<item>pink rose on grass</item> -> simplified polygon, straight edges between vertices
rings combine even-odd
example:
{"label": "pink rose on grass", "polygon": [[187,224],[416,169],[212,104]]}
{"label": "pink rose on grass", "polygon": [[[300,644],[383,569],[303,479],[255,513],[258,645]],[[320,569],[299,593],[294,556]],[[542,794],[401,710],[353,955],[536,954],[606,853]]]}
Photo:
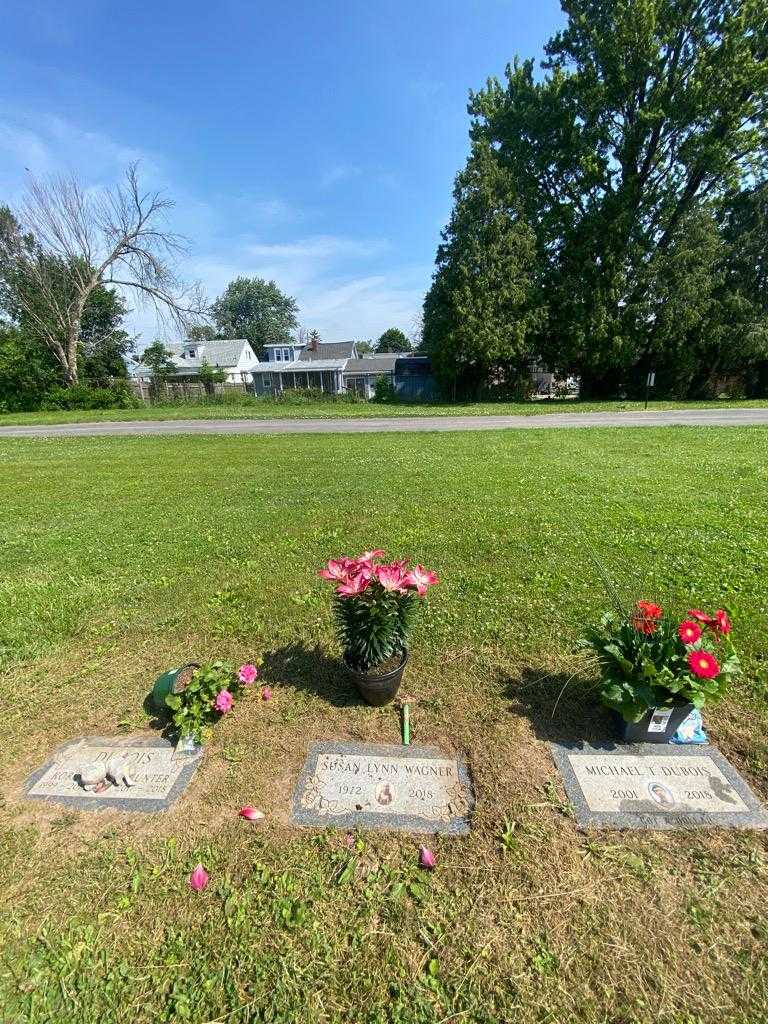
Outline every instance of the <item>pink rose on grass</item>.
{"label": "pink rose on grass", "polygon": [[425,596],[428,587],[439,583],[439,579],[436,573],[426,569],[420,565],[416,565],[404,576],[403,581],[406,586],[414,588],[420,597]]}
{"label": "pink rose on grass", "polygon": [[190,875],[188,881],[189,886],[193,891],[198,892],[202,891],[207,885],[210,877],[201,862],[194,869]]}
{"label": "pink rose on grass", "polygon": [[214,706],[217,711],[223,714],[229,711],[233,705],[234,701],[231,693],[225,689],[220,691],[215,700]]}
{"label": "pink rose on grass", "polygon": [[248,805],[241,808],[238,812],[239,816],[251,822],[263,820],[265,814],[256,808],[250,805]]}
{"label": "pink rose on grass", "polygon": [[238,678],[243,685],[248,686],[254,682],[258,675],[258,669],[253,664],[247,663],[241,666],[238,671]]}

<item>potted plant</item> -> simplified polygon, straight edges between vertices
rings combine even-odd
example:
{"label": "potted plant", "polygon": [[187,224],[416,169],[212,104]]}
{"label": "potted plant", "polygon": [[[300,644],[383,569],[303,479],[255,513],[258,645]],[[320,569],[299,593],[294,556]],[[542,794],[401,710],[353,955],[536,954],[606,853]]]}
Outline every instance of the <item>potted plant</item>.
{"label": "potted plant", "polygon": [[609,612],[603,615],[599,625],[590,629],[582,643],[597,656],[601,672],[601,697],[603,704],[617,712],[623,722],[623,738],[629,742],[668,742],[691,711],[720,700],[725,693],[729,679],[741,670],[732,642],[730,617],[721,608],[712,615],[697,609],[689,610],[683,619],[670,614],[651,601],[639,600],[630,614]]}
{"label": "potted plant", "polygon": [[188,663],[179,667],[168,670],[160,675],[154,683],[151,696],[154,706],[159,710],[163,710],[166,706],[165,701],[168,694],[180,694],[185,689],[199,665],[198,663]]}
{"label": "potted plant", "polygon": [[165,705],[172,710],[172,720],[182,743],[188,737],[200,745],[209,734],[213,724],[230,711],[245,689],[253,684],[259,672],[253,664],[243,664],[236,671],[230,663],[215,661],[198,666],[181,692],[168,694],[165,698]]}
{"label": "potted plant", "polygon": [[318,573],[322,578],[335,584],[334,609],[338,636],[343,649],[343,663],[362,696],[370,705],[381,706],[393,700],[399,687],[408,658],[407,642],[428,588],[438,582],[437,575],[420,565],[410,567],[406,559],[382,563],[383,551],[377,549],[366,552],[357,558],[344,557],[330,560]]}

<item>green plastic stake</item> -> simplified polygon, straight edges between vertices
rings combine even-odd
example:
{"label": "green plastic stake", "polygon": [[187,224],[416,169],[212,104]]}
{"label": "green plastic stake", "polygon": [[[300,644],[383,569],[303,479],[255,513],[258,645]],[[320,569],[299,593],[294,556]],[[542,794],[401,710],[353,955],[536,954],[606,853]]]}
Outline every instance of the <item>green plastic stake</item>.
{"label": "green plastic stake", "polygon": [[410,745],[410,728],[409,705],[410,704],[406,703],[402,705],[402,736],[404,745]]}

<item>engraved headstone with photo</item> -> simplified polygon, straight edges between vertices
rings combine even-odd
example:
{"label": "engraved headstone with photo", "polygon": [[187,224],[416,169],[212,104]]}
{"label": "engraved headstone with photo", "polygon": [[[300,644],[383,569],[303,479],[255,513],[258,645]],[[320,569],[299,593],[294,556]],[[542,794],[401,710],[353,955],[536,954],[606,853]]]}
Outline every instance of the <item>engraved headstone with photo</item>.
{"label": "engraved headstone with photo", "polygon": [[455,835],[466,834],[470,829],[469,819],[474,806],[474,794],[465,762],[455,755],[447,755],[432,747],[419,747],[378,744],[360,744],[333,741],[317,743],[311,747],[294,793],[292,818],[297,824],[350,828],[357,827]]}
{"label": "engraved headstone with photo", "polygon": [[672,829],[720,827],[768,829],[768,813],[740,775],[719,751],[711,745],[680,746],[648,744],[610,745],[595,747],[585,744],[570,745],[551,743],[554,757],[579,826],[624,829]]}

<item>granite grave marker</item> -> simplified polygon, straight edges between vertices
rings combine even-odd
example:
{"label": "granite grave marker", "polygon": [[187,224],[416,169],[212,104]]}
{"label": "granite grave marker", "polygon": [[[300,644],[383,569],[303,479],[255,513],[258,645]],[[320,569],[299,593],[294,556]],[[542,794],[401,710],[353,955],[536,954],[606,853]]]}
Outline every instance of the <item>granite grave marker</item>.
{"label": "granite grave marker", "polygon": [[[86,810],[114,810],[136,812],[152,812],[165,810],[173,804],[189,783],[202,755],[178,756],[172,744],[158,736],[119,736],[115,737],[81,737],[60,747],[49,762],[33,773],[25,782],[24,791],[28,798]],[[130,786],[108,784],[90,792],[84,791],[79,780],[79,769],[86,764],[106,762],[115,755],[120,755],[134,784]]]}
{"label": "granite grave marker", "polygon": [[722,827],[768,829],[768,813],[732,765],[711,745],[660,745],[647,743],[594,747],[587,744],[570,745],[551,743],[554,759],[562,777],[579,826],[621,829],[677,829]]}
{"label": "granite grave marker", "polygon": [[474,794],[465,762],[461,758],[446,755],[435,748],[325,741],[311,747],[294,793],[292,817],[298,824],[347,828],[358,827],[456,835],[469,833],[469,817],[474,807]]}

